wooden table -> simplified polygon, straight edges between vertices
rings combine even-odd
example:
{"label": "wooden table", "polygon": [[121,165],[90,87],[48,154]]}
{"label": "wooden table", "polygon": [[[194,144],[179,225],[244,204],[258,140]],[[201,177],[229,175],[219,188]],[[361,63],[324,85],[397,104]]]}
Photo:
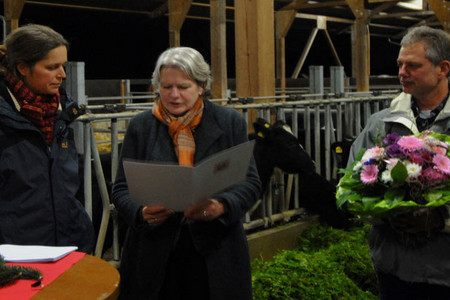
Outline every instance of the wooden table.
{"label": "wooden table", "polygon": [[114,299],[118,298],[120,278],[119,273],[115,267],[106,261],[91,255],[86,255],[66,271],[32,297],[33,300],[46,299],[44,300],[59,299],[63,299],[67,300],[76,299]]}

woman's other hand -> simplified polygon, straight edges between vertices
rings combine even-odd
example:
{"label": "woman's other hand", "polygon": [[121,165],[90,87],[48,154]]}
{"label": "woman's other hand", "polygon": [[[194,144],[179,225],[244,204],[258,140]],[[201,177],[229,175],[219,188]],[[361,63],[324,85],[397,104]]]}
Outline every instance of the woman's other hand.
{"label": "woman's other hand", "polygon": [[159,225],[166,221],[169,216],[175,213],[174,212],[174,211],[163,206],[144,206],[142,210],[142,216],[144,221],[151,225]]}
{"label": "woman's other hand", "polygon": [[226,206],[221,202],[216,199],[208,199],[208,200],[200,202],[196,204],[190,206],[184,213],[185,218],[193,220],[202,221],[210,221],[215,219],[223,215],[226,211]]}

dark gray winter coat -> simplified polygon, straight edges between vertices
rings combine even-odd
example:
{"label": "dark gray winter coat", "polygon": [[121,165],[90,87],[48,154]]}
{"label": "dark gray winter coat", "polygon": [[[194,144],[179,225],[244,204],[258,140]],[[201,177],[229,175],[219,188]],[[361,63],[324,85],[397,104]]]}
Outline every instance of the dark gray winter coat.
{"label": "dark gray winter coat", "polygon": [[[156,119],[149,110],[138,115],[130,122],[123,145],[117,177],[112,196],[113,202],[130,227],[127,234],[121,261],[121,299],[157,299],[158,292],[164,279],[167,262],[171,249],[176,243],[180,227],[180,217],[176,213],[163,224],[157,227],[142,222],[140,215],[142,207],[131,200],[128,191],[125,176],[120,162],[125,158],[154,161],[178,162],[172,140],[168,133],[168,127]],[[191,222],[189,229],[196,249],[205,256],[212,300],[227,300],[252,299],[250,262],[247,241],[242,222],[243,215],[256,202],[260,189],[260,181],[253,159],[246,179],[246,181],[218,194],[214,198],[223,199],[228,207],[227,214],[211,222]],[[247,141],[247,124],[241,115],[235,110],[206,101],[202,119],[194,134],[196,144],[195,163],[217,152]]]}

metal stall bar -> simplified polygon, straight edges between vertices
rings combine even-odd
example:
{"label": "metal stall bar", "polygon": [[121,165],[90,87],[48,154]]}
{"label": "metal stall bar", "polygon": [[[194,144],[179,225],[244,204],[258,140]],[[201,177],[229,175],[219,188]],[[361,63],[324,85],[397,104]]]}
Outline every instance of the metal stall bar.
{"label": "metal stall bar", "polygon": [[91,220],[92,220],[92,188],[91,153],[91,141],[90,137],[91,131],[91,124],[88,122],[83,123],[84,149],[84,204],[85,209]]}
{"label": "metal stall bar", "polygon": [[91,146],[91,152],[94,164],[94,168],[97,181],[99,188],[100,194],[102,201],[102,216],[100,228],[97,240],[95,252],[95,256],[102,258],[102,252],[110,215],[110,201],[109,196],[101,163],[99,154],[96,143],[94,132],[92,126],[90,126]]}
{"label": "metal stall bar", "polygon": [[[118,167],[119,153],[118,144],[119,146],[119,141],[118,134],[119,132],[117,118],[112,118],[111,121],[111,182],[114,184]],[[119,230],[118,213],[114,205],[110,202],[109,206],[112,222],[113,220],[113,258],[116,262],[120,260]],[[104,207],[108,206],[105,203]]]}

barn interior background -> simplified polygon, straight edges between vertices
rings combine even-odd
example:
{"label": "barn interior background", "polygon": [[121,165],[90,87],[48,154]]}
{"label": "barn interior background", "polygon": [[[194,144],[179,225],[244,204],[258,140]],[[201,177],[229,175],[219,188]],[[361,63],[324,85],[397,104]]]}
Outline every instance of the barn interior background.
{"label": "barn interior background", "polygon": [[[158,55],[168,47],[181,45],[197,48],[211,64],[214,78],[213,98],[225,105],[231,105],[243,113],[249,122],[249,131],[253,131],[253,123],[258,116],[271,123],[278,119],[287,122],[316,164],[315,172],[329,182],[336,178],[336,163],[331,154],[331,143],[342,141],[346,137],[354,137],[364,125],[370,114],[385,107],[399,88],[396,76],[396,60],[400,39],[409,28],[424,24],[450,31],[450,2],[441,0],[415,1],[365,0],[328,1],[286,0],[189,0],[185,1],[173,0],[3,0],[3,37],[12,29],[27,23],[36,23],[50,26],[67,38],[70,43],[69,60],[67,86],[79,102],[87,105],[88,113],[78,122],[79,150],[83,158],[84,186],[82,191],[85,203],[99,231],[99,237],[95,254],[101,257],[105,253],[108,236],[113,233],[113,261],[120,261],[117,216],[109,200],[109,191],[117,164],[118,147],[128,119],[141,110],[150,108],[154,94],[150,93],[148,83]],[[295,177],[276,170],[268,190],[252,213],[246,216],[248,231],[257,227],[268,228],[275,224],[296,220],[304,211],[299,194],[301,179],[297,171]],[[291,247],[298,233],[305,228],[305,222],[295,222],[274,234],[265,234],[271,241],[259,239],[263,234],[249,237],[253,257],[270,256],[279,249]],[[333,76],[338,77],[339,87],[331,88]],[[98,141],[97,133],[105,133],[108,137]],[[332,71],[335,66],[342,68],[336,75]],[[105,144],[109,145],[107,152],[100,147]],[[317,65],[322,67],[317,74]]]}

